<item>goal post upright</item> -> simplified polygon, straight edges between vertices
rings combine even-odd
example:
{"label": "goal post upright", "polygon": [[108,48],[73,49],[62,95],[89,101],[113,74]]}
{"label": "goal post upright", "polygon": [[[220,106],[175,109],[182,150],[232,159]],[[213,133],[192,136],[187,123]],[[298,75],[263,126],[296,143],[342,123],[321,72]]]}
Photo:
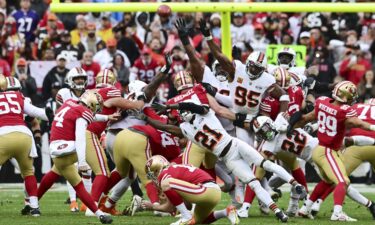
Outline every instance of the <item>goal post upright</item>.
{"label": "goal post upright", "polygon": [[232,12],[349,12],[353,13],[358,12],[375,12],[375,3],[302,3],[298,2],[288,3],[238,3],[224,2],[220,3],[216,2],[206,2],[168,3],[147,3],[143,2],[119,3],[60,3],[60,0],[52,0],[50,6],[51,12],[62,13],[72,13],[95,12],[136,12],[140,11],[149,12],[156,12],[158,7],[163,4],[167,5],[171,7],[172,12],[216,12],[221,13],[222,49],[223,53],[229,57],[231,57],[231,49],[230,16]]}

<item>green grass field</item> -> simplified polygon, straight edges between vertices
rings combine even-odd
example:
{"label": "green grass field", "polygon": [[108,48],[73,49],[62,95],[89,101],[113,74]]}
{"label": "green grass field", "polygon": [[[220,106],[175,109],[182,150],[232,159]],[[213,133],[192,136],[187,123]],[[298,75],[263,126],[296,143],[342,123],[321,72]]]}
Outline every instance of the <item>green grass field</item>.
{"label": "green grass field", "polygon": [[[13,225],[69,225],[100,224],[99,220],[93,217],[85,217],[83,213],[73,213],[69,212],[69,206],[63,203],[68,196],[67,192],[59,191],[55,191],[47,192],[43,199],[41,200],[40,205],[42,216],[38,218],[27,216],[23,216],[19,213],[23,206],[23,192],[19,189],[0,189],[0,225],[12,224]],[[172,217],[155,217],[149,212],[142,212],[133,217],[122,216],[114,217],[114,224],[132,224],[136,225],[147,224],[164,225],[178,220]],[[329,198],[323,205],[320,213],[315,220],[310,220],[299,218],[289,218],[289,224],[338,224],[338,222],[330,222],[329,219],[331,214],[332,204],[332,198]],[[360,206],[347,198],[344,209],[349,215],[360,220],[355,224],[375,224],[369,212],[364,207]],[[250,213],[250,218],[241,220],[241,224],[279,224],[273,215],[261,215],[257,206],[251,208]],[[118,209],[122,209],[130,203],[131,194],[127,194],[125,198],[119,203]],[[284,193],[283,198],[279,200],[278,205],[282,208],[286,209],[288,202],[287,193]],[[230,201],[227,195],[223,194],[223,200],[217,209],[224,208]],[[223,219],[214,224],[229,224],[229,220]],[[370,199],[375,200],[375,194],[366,194]]]}

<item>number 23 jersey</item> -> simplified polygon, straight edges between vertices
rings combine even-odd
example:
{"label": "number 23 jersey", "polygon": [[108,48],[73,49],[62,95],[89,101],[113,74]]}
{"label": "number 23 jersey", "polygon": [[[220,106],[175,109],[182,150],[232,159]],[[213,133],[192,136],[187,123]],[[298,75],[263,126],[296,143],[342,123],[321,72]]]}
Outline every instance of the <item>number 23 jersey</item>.
{"label": "number 23 jersey", "polygon": [[262,146],[262,150],[266,153],[270,153],[275,156],[278,152],[285,151],[295,155],[300,158],[306,161],[310,160],[312,156],[312,152],[319,143],[318,139],[311,136],[301,128],[296,128],[298,129],[293,130],[290,138],[284,133],[280,133],[271,141],[265,141]]}
{"label": "number 23 jersey", "polygon": [[233,111],[236,113],[244,113],[249,114],[255,116],[259,111],[259,107],[261,100],[265,95],[268,88],[276,82],[274,77],[266,72],[263,72],[261,76],[257,79],[251,80],[246,72],[246,68],[244,64],[238,60],[234,60],[235,70],[234,80],[228,84],[230,91],[230,95],[233,100]]}
{"label": "number 23 jersey", "polygon": [[345,120],[349,118],[357,117],[356,111],[348,105],[340,105],[342,106],[331,104],[334,100],[330,98],[326,97],[321,97],[316,100],[315,105],[315,115],[317,119],[318,125],[318,129],[317,136],[319,141],[319,145],[335,150],[339,150],[342,144],[346,131]]}
{"label": "number 23 jersey", "polygon": [[213,152],[218,157],[223,150],[230,142],[232,138],[225,130],[215,115],[215,113],[210,109],[208,113],[204,115],[195,114],[195,118],[190,122],[184,122],[179,125],[184,135],[185,136],[196,144],[200,146]]}

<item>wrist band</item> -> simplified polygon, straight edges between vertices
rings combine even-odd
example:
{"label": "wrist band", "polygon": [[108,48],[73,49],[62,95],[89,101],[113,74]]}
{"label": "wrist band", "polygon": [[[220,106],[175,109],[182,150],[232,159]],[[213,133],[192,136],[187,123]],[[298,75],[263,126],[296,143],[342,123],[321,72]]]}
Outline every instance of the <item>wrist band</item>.
{"label": "wrist band", "polygon": [[207,41],[213,40],[213,38],[211,34],[210,36],[203,38]]}
{"label": "wrist band", "polygon": [[371,131],[375,131],[375,125],[370,125],[370,127],[369,127]]}

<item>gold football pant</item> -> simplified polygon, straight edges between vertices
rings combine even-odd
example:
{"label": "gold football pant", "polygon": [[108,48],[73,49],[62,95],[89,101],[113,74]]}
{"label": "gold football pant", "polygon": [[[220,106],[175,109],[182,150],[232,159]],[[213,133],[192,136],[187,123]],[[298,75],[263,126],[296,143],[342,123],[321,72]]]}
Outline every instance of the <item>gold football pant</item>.
{"label": "gold football pant", "polygon": [[34,175],[33,166],[33,159],[29,155],[31,148],[32,144],[32,140],[30,136],[21,132],[13,132],[0,136],[0,165],[4,164],[8,160],[11,158],[15,158],[19,165],[22,177]]}
{"label": "gold football pant", "polygon": [[110,173],[108,167],[107,158],[98,138],[97,135],[89,131],[86,131],[86,160],[88,164],[92,170],[95,174],[96,175],[103,175],[108,177]]}
{"label": "gold football pant", "polygon": [[347,148],[343,154],[344,158],[345,166],[347,173],[347,174],[351,174],[360,164],[366,161],[368,161],[371,165],[374,170],[375,166],[375,146],[352,146],[348,148]]}
{"label": "gold football pant", "polygon": [[148,159],[152,156],[152,152],[149,144],[148,139],[145,135],[132,131],[128,129],[124,129],[124,130],[118,133],[115,139],[114,146],[114,160],[117,170],[121,176],[121,177],[125,177],[129,176],[130,169],[133,167],[143,185],[147,186],[146,185],[151,182],[147,177],[145,170],[145,165]]}
{"label": "gold football pant", "polygon": [[197,185],[181,180],[172,178],[168,178],[169,187],[176,191],[185,201],[196,204],[194,212],[194,217],[197,223],[198,224],[203,222],[213,210],[218,203],[220,202],[221,198],[221,192],[220,188],[210,187],[205,187],[205,185]]}
{"label": "gold football pant", "polygon": [[55,173],[59,175],[64,177],[65,179],[69,181],[70,184],[74,187],[81,182],[81,178],[78,172],[77,166],[74,164],[78,161],[76,152],[71,154],[66,155],[59,157],[53,158],[54,165],[53,166],[51,170]]}
{"label": "gold football pant", "polygon": [[332,149],[324,147],[319,145],[316,149],[313,150],[312,159],[319,169],[322,179],[328,183],[333,183],[337,185],[339,183],[346,183],[348,186],[350,182],[344,164],[344,157],[340,151],[336,151]]}
{"label": "gold football pant", "polygon": [[199,168],[202,164],[205,168],[209,169],[213,169],[215,166],[217,159],[217,158],[213,153],[209,151],[190,141],[187,144],[185,152],[183,154],[183,164],[189,164]]}

